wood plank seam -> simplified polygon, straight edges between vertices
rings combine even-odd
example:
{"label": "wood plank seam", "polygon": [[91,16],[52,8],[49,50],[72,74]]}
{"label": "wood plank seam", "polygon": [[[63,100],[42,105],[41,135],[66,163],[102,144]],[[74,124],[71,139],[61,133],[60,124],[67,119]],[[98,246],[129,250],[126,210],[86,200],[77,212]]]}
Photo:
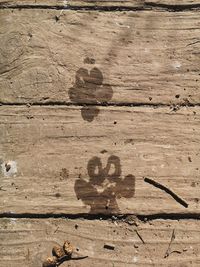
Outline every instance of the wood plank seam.
{"label": "wood plank seam", "polygon": [[102,6],[95,5],[93,6],[87,5],[83,5],[75,6],[68,4],[67,6],[63,5],[64,6],[51,5],[53,6],[45,5],[22,4],[16,5],[7,5],[7,4],[3,2],[4,3],[0,3],[0,9],[48,9],[59,10],[88,11],[94,11],[111,12],[118,11],[116,12],[132,11],[130,12],[137,11],[149,11],[147,10],[156,11],[178,12],[190,11],[195,10],[197,11],[200,10],[200,3],[194,4],[186,4],[182,5],[176,4],[175,5],[171,4],[153,3],[151,2],[145,3],[141,6],[135,7],[119,5],[113,6],[100,5]]}
{"label": "wood plank seam", "polygon": [[199,221],[200,219],[200,214],[186,213],[183,214],[179,213],[175,213],[171,214],[161,213],[148,215],[142,214],[144,215],[123,214],[124,215],[102,214],[85,214],[87,213],[79,214],[81,213],[73,214],[65,214],[63,213],[59,214],[45,213],[41,214],[27,213],[0,213],[0,218],[5,218],[26,219],[67,219],[76,221],[78,219],[86,220],[90,221],[94,220],[107,221],[111,220],[112,221],[116,221],[129,222],[130,218],[134,217],[135,219],[140,221],[143,222],[161,220],[172,220],[176,221],[185,220],[189,220],[191,219]]}
{"label": "wood plank seam", "polygon": [[103,103],[95,103],[97,104],[89,103],[83,103],[85,102],[79,103],[74,103],[63,101],[56,101],[36,102],[25,103],[15,102],[6,102],[0,101],[0,106],[8,107],[11,106],[22,106],[20,107],[33,106],[40,107],[45,106],[49,107],[57,105],[57,106],[64,107],[81,107],[85,106],[92,107],[98,106],[99,107],[134,107],[140,107],[159,108],[169,108],[167,107],[173,108],[176,106],[177,108],[190,107],[200,107],[200,103],[196,103],[194,104],[189,102],[185,103],[180,103],[176,105],[174,104],[157,103],[139,102],[131,103],[123,102],[113,103],[115,102]]}

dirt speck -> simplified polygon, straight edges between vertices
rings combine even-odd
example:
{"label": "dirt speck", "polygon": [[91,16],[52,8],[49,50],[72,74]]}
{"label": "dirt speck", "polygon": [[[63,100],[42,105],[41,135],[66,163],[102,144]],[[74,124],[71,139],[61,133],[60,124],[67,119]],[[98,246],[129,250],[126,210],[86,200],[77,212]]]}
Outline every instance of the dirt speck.
{"label": "dirt speck", "polygon": [[60,180],[64,180],[68,179],[69,175],[69,171],[65,168],[62,168],[61,172],[60,173]]}
{"label": "dirt speck", "polygon": [[124,142],[124,144],[130,144],[134,145],[134,140],[132,139],[126,139]]}
{"label": "dirt speck", "polygon": [[11,169],[11,165],[9,163],[5,163],[6,172],[7,172]]}
{"label": "dirt speck", "polygon": [[57,198],[61,197],[61,194],[60,193],[56,193],[55,196]]}
{"label": "dirt speck", "polygon": [[194,182],[192,182],[191,185],[192,187],[196,187],[196,183]]}
{"label": "dirt speck", "polygon": [[95,64],[95,60],[96,59],[87,57],[84,59],[84,63],[87,64]]}
{"label": "dirt speck", "polygon": [[6,161],[8,162],[4,162],[0,165],[1,167],[1,171],[5,177],[7,177],[14,176],[17,172],[17,163],[14,161]]}

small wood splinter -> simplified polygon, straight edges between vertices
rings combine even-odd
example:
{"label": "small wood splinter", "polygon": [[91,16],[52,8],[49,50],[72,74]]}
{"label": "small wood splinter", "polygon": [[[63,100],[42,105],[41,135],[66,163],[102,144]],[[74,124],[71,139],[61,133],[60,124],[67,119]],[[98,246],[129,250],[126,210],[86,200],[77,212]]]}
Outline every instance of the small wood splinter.
{"label": "small wood splinter", "polygon": [[[53,257],[48,257],[43,263],[43,267],[56,267],[63,263],[64,261],[71,260],[79,260],[87,258],[89,256],[83,256],[77,255],[77,254],[78,253],[74,252],[74,248],[69,241],[65,241],[63,246],[57,245],[53,247],[52,252]],[[76,254],[77,256],[76,257],[72,257],[72,254]]]}

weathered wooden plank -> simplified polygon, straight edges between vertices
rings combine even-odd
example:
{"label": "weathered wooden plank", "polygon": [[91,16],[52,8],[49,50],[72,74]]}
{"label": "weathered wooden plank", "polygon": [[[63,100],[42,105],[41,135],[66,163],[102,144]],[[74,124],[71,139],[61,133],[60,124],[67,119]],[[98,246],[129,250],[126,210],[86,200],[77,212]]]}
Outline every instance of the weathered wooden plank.
{"label": "weathered wooden plank", "polygon": [[[199,266],[200,262],[200,222],[193,220],[184,220],[178,221],[164,220],[158,220],[148,223],[138,222],[138,227],[128,225],[122,222],[76,220],[52,219],[41,220],[35,219],[8,219],[4,218],[0,220],[0,251],[1,263],[3,267],[18,266],[23,267],[27,266],[34,267],[42,266],[42,262],[51,255],[51,251],[54,245],[62,245],[65,239],[72,242],[77,249],[78,247],[80,255],[88,255],[87,259],[76,261],[65,262],[60,266],[109,266],[171,266],[175,266],[179,267],[188,266]],[[175,238],[172,242],[169,251],[169,256],[165,257],[172,235],[174,229]],[[112,250],[105,249],[103,245],[112,243],[115,248]],[[137,231],[144,240],[143,244],[136,232]]]}
{"label": "weathered wooden plank", "polygon": [[0,42],[1,49],[0,60],[0,103],[27,103],[31,102],[38,103],[51,102],[74,103],[130,103],[177,104],[200,103],[199,76],[200,61],[199,54],[200,17],[198,12],[155,12],[151,11],[137,12],[83,12],[43,10],[0,10],[0,31],[1,35]]}
{"label": "weathered wooden plank", "polygon": [[[71,7],[82,7],[86,6],[88,7],[95,6],[93,7],[104,6],[111,6],[128,7],[126,6],[133,7],[150,7],[151,3],[153,8],[153,4],[162,5],[166,5],[166,8],[172,5],[177,6],[177,5],[181,6],[188,5],[195,5],[200,4],[200,1],[194,0],[97,0],[99,1],[93,0],[66,0],[68,1],[62,0],[9,0],[0,0],[0,5],[4,7],[18,7],[16,6],[24,7],[22,6],[27,7],[28,5],[33,6],[46,6],[53,7],[51,6],[66,7],[64,8]],[[149,6],[145,6],[145,4],[149,4]]]}
{"label": "weathered wooden plank", "polygon": [[145,0],[145,3],[163,4],[164,5],[181,5],[179,6],[188,5],[192,5],[190,6],[200,4],[200,1],[198,0]]}
{"label": "weathered wooden plank", "polygon": [[[67,214],[90,213],[123,213],[142,214],[163,213],[192,213],[199,214],[200,210],[199,156],[200,148],[200,108],[183,108],[175,113],[168,108],[159,108],[155,109],[144,107],[133,108],[123,107],[101,107],[98,116],[90,123],[81,118],[81,110],[77,107],[63,107],[59,106],[41,107],[2,107],[0,109],[1,163],[1,176],[0,213],[53,213],[58,214],[63,213]],[[145,182],[143,177],[149,177],[171,189],[188,203],[188,208],[184,207],[167,193]],[[85,110],[85,115],[90,116],[95,111]]]}
{"label": "weathered wooden plank", "polygon": [[65,8],[72,7],[89,7],[108,6],[106,7],[113,6],[118,6],[125,7],[123,6],[138,7],[142,7],[146,1],[142,0],[108,0],[110,1],[104,0],[100,0],[96,1],[92,0],[69,0],[65,1],[61,0],[36,0],[38,1],[30,0],[17,0],[12,0],[6,1],[0,0],[0,2],[1,6],[6,7],[18,7],[16,6],[25,7],[30,6],[35,7],[39,6],[56,7],[61,7]]}

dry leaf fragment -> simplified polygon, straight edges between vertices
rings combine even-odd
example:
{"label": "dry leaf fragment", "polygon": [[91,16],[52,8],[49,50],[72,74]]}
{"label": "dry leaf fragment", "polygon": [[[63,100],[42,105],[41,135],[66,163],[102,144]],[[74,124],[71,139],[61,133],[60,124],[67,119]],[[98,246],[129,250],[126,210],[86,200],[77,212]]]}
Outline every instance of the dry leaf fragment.
{"label": "dry leaf fragment", "polygon": [[57,245],[53,247],[52,251],[52,255],[58,258],[64,257],[65,255],[65,253],[63,247],[59,246],[61,245]]}
{"label": "dry leaf fragment", "polygon": [[74,248],[73,250],[73,247],[69,241],[65,241],[63,247],[64,251],[67,256],[71,256],[73,252]]}
{"label": "dry leaf fragment", "polygon": [[56,265],[58,261],[59,260],[55,257],[50,257],[46,259],[43,263],[43,267],[56,267]]}

